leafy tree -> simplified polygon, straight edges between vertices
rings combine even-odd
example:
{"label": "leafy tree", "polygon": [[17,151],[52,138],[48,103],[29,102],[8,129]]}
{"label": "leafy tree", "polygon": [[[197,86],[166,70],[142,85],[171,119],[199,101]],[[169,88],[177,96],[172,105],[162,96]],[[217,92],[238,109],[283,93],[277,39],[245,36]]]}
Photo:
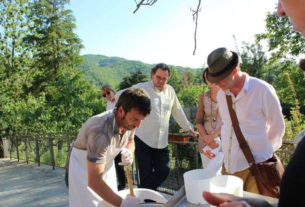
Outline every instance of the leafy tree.
{"label": "leafy tree", "polygon": [[0,2],[0,26],[5,29],[0,31],[0,58],[3,63],[0,67],[0,97],[1,101],[0,114],[2,118],[0,121],[0,129],[7,131],[9,133],[34,133],[66,131],[74,130],[78,129],[83,121],[93,114],[101,112],[105,106],[99,99],[99,92],[88,84],[81,72],[75,69],[80,63],[81,58],[78,52],[82,46],[79,39],[76,35],[73,30],[75,28],[74,19],[70,11],[65,9],[65,4],[69,2],[64,0],[44,0],[40,1],[34,0],[19,0],[13,1],[5,0]]}
{"label": "leafy tree", "polygon": [[33,72],[32,85],[26,90],[38,95],[40,92],[45,91],[46,86],[57,78],[58,72],[69,68],[74,68],[80,63],[81,59],[79,55],[79,52],[82,47],[81,41],[73,31],[76,27],[74,23],[75,19],[72,15],[71,10],[66,10],[65,6],[70,0],[39,0],[41,1],[34,0],[31,5],[29,17],[34,22],[29,27],[31,34],[26,37],[25,41],[33,56],[34,63],[32,66],[34,73]]}
{"label": "leafy tree", "polygon": [[287,55],[291,56],[297,56],[305,52],[305,43],[303,39],[301,34],[290,29],[292,26],[288,18],[282,18],[278,17],[275,10],[275,12],[267,14],[266,23],[266,27],[267,33],[258,34],[257,37],[258,41],[267,40],[269,47],[269,51],[273,51],[272,52],[273,61],[275,59],[287,58]]}
{"label": "leafy tree", "polygon": [[28,83],[28,66],[30,62],[29,54],[22,39],[28,34],[27,27],[30,21],[26,18],[29,11],[29,2],[26,0],[18,0],[14,1],[6,0],[2,0],[0,3],[0,58],[1,63],[0,70],[0,114],[1,118],[0,123],[0,129],[8,131],[14,129],[13,125],[20,116],[17,112],[14,105],[22,100],[23,94],[22,86]]}
{"label": "leafy tree", "polygon": [[57,80],[48,85],[47,90],[48,107],[50,110],[52,115],[49,121],[53,124],[52,129],[64,131],[74,131],[78,129],[85,120],[93,114],[99,113],[105,109],[105,105],[101,105],[100,96],[99,91],[93,88],[85,79],[83,75],[80,71],[72,70],[61,71]]}
{"label": "leafy tree", "polygon": [[187,86],[182,88],[179,93],[178,96],[178,97],[180,101],[183,106],[197,106],[198,102],[198,100],[200,96],[204,91],[207,87],[202,85],[189,85]]}
{"label": "leafy tree", "polygon": [[171,71],[171,75],[168,81],[168,84],[172,86],[175,90],[176,93],[178,94],[181,88],[181,79],[179,75],[178,76],[178,72],[176,68],[176,67],[172,66],[170,69]]}
{"label": "leafy tree", "polygon": [[119,85],[119,90],[120,90],[130,87],[135,84],[139,83],[140,82],[146,82],[148,79],[148,77],[144,74],[143,73],[141,70],[136,70],[138,71],[134,71],[129,77],[129,75],[123,78],[122,82]]}
{"label": "leafy tree", "polygon": [[246,72],[250,75],[261,79],[263,78],[263,69],[267,62],[267,58],[261,44],[251,44],[244,42],[243,43],[243,49],[241,55],[240,54],[242,61],[241,66],[242,70]]}

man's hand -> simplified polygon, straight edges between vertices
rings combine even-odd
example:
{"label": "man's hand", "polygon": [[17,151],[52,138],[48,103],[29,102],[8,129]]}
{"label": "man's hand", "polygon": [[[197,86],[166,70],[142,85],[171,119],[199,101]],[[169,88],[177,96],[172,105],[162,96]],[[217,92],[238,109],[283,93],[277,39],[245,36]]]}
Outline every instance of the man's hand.
{"label": "man's hand", "polygon": [[199,137],[199,133],[195,131],[192,129],[191,128],[188,132],[189,134],[197,140]]}
{"label": "man's hand", "polygon": [[139,204],[139,200],[137,198],[130,195],[127,195],[125,199],[122,200],[120,207],[137,207]]}
{"label": "man's hand", "polygon": [[244,198],[235,196],[231,194],[221,193],[217,193],[203,192],[202,197],[210,204],[221,207],[271,207],[273,206],[266,201],[261,199],[251,198]]}
{"label": "man's hand", "polygon": [[126,148],[123,148],[121,152],[121,161],[123,161],[119,163],[119,165],[126,166],[126,167],[130,167],[132,165],[133,161],[133,155],[132,151]]}

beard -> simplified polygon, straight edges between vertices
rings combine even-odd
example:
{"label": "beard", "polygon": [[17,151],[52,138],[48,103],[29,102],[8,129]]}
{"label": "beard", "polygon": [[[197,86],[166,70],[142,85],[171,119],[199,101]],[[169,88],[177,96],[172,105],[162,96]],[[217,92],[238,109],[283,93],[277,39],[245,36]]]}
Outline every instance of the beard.
{"label": "beard", "polygon": [[129,123],[128,122],[126,119],[126,118],[125,114],[121,119],[121,127],[125,128],[127,130],[132,130],[136,128],[136,126]]}

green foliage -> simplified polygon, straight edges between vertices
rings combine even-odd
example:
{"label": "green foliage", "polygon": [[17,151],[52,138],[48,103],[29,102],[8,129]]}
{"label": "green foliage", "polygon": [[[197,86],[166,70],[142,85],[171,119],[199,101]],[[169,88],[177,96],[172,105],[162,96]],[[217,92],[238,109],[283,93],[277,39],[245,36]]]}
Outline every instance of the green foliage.
{"label": "green foliage", "polygon": [[148,81],[148,77],[144,74],[143,73],[141,70],[138,70],[133,72],[132,71],[131,75],[126,75],[128,76],[124,77],[122,81],[119,85],[119,90],[120,90],[131,87],[131,86],[141,82],[145,82]]}
{"label": "green foliage", "polygon": [[243,49],[241,54],[240,54],[242,61],[241,66],[242,70],[246,72],[250,75],[261,79],[263,78],[264,68],[267,62],[267,58],[261,44],[251,44],[244,42],[243,43]]}
{"label": "green foliage", "polygon": [[127,60],[123,58],[113,57],[108,57],[101,55],[83,55],[84,63],[79,66],[84,72],[87,79],[90,83],[98,88],[105,84],[109,84],[115,87],[119,87],[119,83],[123,81],[123,78],[129,76],[133,74],[140,70],[142,74],[148,77],[153,66],[148,64],[143,63],[139,61],[133,61]]}
{"label": "green foliage", "polygon": [[[120,88],[119,85],[123,80],[123,78],[131,75],[137,71],[141,71],[145,76],[150,77],[151,70],[154,65],[148,64],[143,63],[139,61],[127,60],[123,58],[115,57],[109,57],[101,55],[83,55],[83,63],[79,66],[84,72],[86,79],[93,85],[98,88],[105,84],[110,84],[116,88]],[[170,66],[171,69],[176,70],[179,76],[181,75],[184,68],[179,66],[175,67],[176,66]]]}
{"label": "green foliage", "polygon": [[269,49],[272,53],[272,60],[282,59],[283,58],[287,58],[287,55],[292,56],[297,56],[305,52],[305,43],[300,33],[296,32],[291,29],[292,26],[288,18],[279,18],[275,10],[275,12],[267,14],[266,23],[266,27],[267,33],[257,34],[257,40],[259,41],[263,40],[267,40],[269,47]]}
{"label": "green foliage", "polygon": [[33,65],[31,65],[32,70],[35,71],[32,75],[32,85],[26,89],[35,95],[45,90],[48,83],[56,80],[59,71],[71,68],[75,68],[75,66],[80,64],[80,60],[79,52],[82,47],[81,41],[74,32],[73,29],[75,29],[74,18],[70,10],[65,10],[65,4],[69,1],[65,0],[61,0],[53,1],[44,0],[40,1],[34,1],[30,6],[30,12],[29,17],[33,23],[29,25],[30,34],[24,39],[28,49],[33,55]]}
{"label": "green foliage", "polygon": [[200,95],[204,92],[204,88],[203,84],[201,85],[193,85],[191,84],[186,86],[181,89],[178,95],[177,95],[180,101],[181,105],[186,106],[197,106]]}
{"label": "green foliage", "polygon": [[47,93],[48,91],[47,99],[49,103],[48,106],[53,116],[49,122],[53,124],[52,128],[63,131],[73,131],[78,129],[85,120],[93,114],[99,113],[105,109],[105,105],[102,106],[100,103],[100,96],[99,91],[95,89],[84,79],[83,75],[80,71],[74,70],[69,71],[61,71],[58,79],[51,84],[47,88]]}
{"label": "green foliage", "polygon": [[176,67],[172,67],[170,68],[171,72],[171,75],[168,81],[168,84],[172,86],[175,90],[176,93],[178,94],[181,88],[181,79],[178,73],[178,71]]}
{"label": "green foliage", "polygon": [[186,85],[195,84],[195,85],[203,83],[202,82],[202,71],[204,70],[200,69],[202,70],[195,70],[188,68],[184,68],[182,72],[182,76],[181,79],[182,85]]}
{"label": "green foliage", "polygon": [[1,118],[0,123],[0,130],[10,134],[42,133],[64,131],[77,130],[88,117],[98,113],[105,109],[105,103],[99,100],[99,91],[91,86],[84,78],[82,71],[75,69],[81,62],[81,58],[79,52],[82,47],[81,42],[73,30],[75,29],[74,18],[70,10],[66,10],[65,6],[68,2],[67,0],[51,1],[43,0],[39,1],[29,0],[23,0],[13,1],[5,0],[0,2],[0,27],[4,29],[0,31],[0,59],[2,63],[0,67],[0,114]]}

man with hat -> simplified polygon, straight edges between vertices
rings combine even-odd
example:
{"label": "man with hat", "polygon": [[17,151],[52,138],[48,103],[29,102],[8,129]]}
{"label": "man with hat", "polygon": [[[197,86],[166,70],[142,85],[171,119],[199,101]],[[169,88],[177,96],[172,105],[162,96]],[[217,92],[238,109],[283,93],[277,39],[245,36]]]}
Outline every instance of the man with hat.
{"label": "man with hat", "polygon": [[280,148],[282,144],[282,139],[285,130],[284,119],[281,110],[280,102],[273,87],[265,81],[250,76],[246,73],[241,71],[239,64],[239,57],[236,53],[225,48],[218,48],[209,55],[207,60],[208,64],[207,79],[211,82],[218,85],[220,89],[217,95],[217,99],[219,108],[219,112],[223,121],[221,132],[222,142],[222,147],[224,154],[224,174],[234,175],[240,177],[244,182],[244,190],[255,193],[259,193],[254,176],[250,172],[250,166],[241,149],[233,128],[227,103],[226,95],[229,95],[232,100],[232,106],[236,113],[239,125],[254,157],[256,164],[265,161],[272,157],[274,152]]}
{"label": "man with hat", "polygon": [[[280,195],[278,204],[274,204],[273,206],[279,206],[277,207],[288,206],[304,206],[303,191],[305,183],[305,139],[303,135],[303,138],[298,145],[291,159],[285,169],[280,188]],[[292,25],[294,30],[299,31],[305,39],[305,0],[298,0],[294,1],[288,0],[279,0],[277,10],[278,16],[283,17],[288,17]],[[213,205],[225,207],[234,206],[247,207],[251,206],[260,207],[272,206],[264,200],[260,199],[243,198],[235,196],[228,194],[218,194],[206,192],[203,192],[203,196],[207,202]],[[300,61],[300,67],[304,72],[304,80],[305,78],[305,66],[302,68]],[[305,60],[303,63],[305,64]]]}

